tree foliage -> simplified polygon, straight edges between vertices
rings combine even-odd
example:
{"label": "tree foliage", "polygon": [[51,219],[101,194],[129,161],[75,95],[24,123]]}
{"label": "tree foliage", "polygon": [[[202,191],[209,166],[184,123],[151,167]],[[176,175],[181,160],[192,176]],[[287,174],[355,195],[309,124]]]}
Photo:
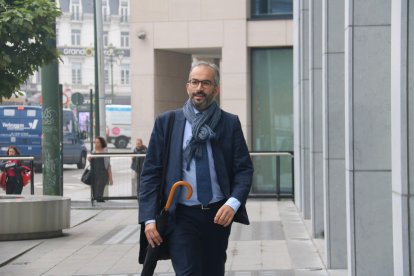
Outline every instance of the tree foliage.
{"label": "tree foliage", "polygon": [[55,25],[56,19],[61,13],[54,2],[49,0],[0,0],[0,97],[10,98],[14,94],[18,94],[19,86],[40,67],[48,64],[58,58],[58,53],[56,49],[49,47],[48,43],[49,39],[55,39]]}

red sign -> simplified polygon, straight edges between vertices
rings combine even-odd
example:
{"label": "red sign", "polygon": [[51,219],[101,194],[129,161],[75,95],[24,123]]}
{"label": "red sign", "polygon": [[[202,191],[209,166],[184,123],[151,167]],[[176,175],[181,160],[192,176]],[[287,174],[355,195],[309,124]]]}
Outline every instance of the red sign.
{"label": "red sign", "polygon": [[114,127],[113,129],[112,127],[112,133],[116,136],[120,134],[120,129],[118,127]]}

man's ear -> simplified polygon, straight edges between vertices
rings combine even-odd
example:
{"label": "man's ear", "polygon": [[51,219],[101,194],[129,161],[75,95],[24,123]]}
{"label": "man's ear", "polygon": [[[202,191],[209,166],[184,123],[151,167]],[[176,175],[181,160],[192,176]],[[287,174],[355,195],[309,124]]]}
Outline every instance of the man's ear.
{"label": "man's ear", "polygon": [[214,94],[215,98],[220,92],[220,86],[216,86],[215,89]]}

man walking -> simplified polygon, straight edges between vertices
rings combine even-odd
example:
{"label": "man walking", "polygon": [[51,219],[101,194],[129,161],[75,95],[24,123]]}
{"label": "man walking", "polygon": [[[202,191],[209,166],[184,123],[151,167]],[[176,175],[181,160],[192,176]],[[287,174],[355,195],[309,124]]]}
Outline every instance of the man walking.
{"label": "man walking", "polygon": [[[225,273],[226,252],[232,221],[249,224],[245,205],[251,186],[253,167],[238,117],[220,109],[214,99],[220,92],[220,76],[217,66],[203,61],[193,63],[186,86],[189,99],[181,109],[175,110],[175,119],[172,131],[168,164],[165,180],[165,196],[169,194],[172,184],[180,180],[188,181],[193,188],[193,196],[185,201],[186,189],[176,193],[173,201],[167,238],[169,242],[171,259],[176,275],[219,276]],[[141,187],[139,197],[139,223],[145,223],[145,234],[150,245],[154,247],[164,242],[154,225],[157,212],[157,191],[161,184],[164,149],[168,119],[170,112],[166,112],[157,117],[151,137],[141,177]]]}
{"label": "man walking", "polygon": [[[139,192],[140,182],[140,174],[142,170],[144,159],[144,157],[132,157],[132,162],[130,168],[134,171],[132,179],[132,194],[136,196]],[[144,154],[147,152],[147,148],[143,143],[143,142],[141,138],[137,138],[136,141],[135,147],[133,149],[133,153],[140,154]]]}

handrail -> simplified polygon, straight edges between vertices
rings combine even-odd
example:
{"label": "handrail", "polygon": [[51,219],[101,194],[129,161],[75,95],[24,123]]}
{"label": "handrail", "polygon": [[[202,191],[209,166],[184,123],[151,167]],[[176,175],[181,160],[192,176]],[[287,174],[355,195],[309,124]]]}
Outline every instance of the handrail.
{"label": "handrail", "polygon": [[285,151],[281,152],[275,151],[276,152],[268,151],[253,151],[248,153],[252,156],[287,156],[294,157],[293,152]]}
{"label": "handrail", "polygon": [[[250,156],[276,156],[276,184],[275,182],[276,188],[276,194],[266,195],[252,193],[250,196],[257,197],[265,196],[267,197],[272,196],[276,196],[278,199],[284,197],[294,198],[294,152],[292,151],[249,151]],[[280,157],[290,157],[292,164],[292,194],[284,195],[281,194],[280,179]],[[89,157],[94,158],[103,157],[145,157],[147,154],[129,153],[91,153],[86,156]],[[129,199],[132,197],[124,197],[121,199]],[[120,199],[119,197],[115,199]]]}
{"label": "handrail", "polygon": [[32,156],[7,156],[5,157],[0,157],[0,160],[12,160],[10,159],[17,160],[34,160],[34,157]]}
{"label": "handrail", "polygon": [[145,157],[146,155],[146,154],[128,153],[91,153],[87,154],[87,157],[93,157],[91,158],[102,157]]}
{"label": "handrail", "polygon": [[[250,152],[251,157],[252,156],[275,156],[276,158],[276,192],[275,196],[279,199],[283,197],[294,198],[294,152],[292,151],[273,151],[275,152],[269,151],[256,151],[254,152]],[[280,180],[281,182],[280,175],[280,157],[282,156],[286,156],[291,158],[292,176],[292,194],[290,195],[282,195],[281,193]],[[268,194],[264,195],[258,194],[251,194],[250,196],[262,197],[263,196],[269,196]]]}
{"label": "handrail", "polygon": [[[147,154],[131,153],[90,153],[86,156],[89,157],[145,157],[146,155]],[[268,151],[252,151],[248,153],[252,156],[287,156],[294,157],[294,156],[293,152],[285,151],[281,152],[275,151],[276,152]]]}

